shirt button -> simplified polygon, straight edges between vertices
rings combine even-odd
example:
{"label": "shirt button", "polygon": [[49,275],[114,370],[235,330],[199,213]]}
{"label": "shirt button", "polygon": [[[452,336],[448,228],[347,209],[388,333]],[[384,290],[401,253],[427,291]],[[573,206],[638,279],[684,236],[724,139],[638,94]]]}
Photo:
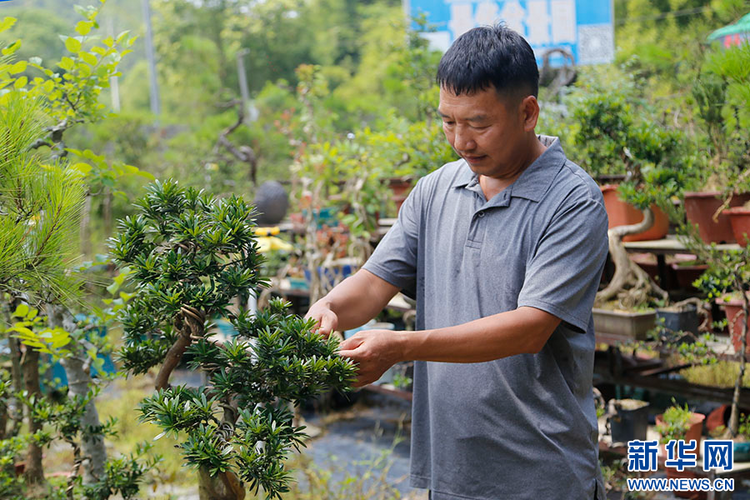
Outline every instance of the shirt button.
{"label": "shirt button", "polygon": [[479,212],[478,216],[480,217],[480,218],[485,216],[485,212]]}

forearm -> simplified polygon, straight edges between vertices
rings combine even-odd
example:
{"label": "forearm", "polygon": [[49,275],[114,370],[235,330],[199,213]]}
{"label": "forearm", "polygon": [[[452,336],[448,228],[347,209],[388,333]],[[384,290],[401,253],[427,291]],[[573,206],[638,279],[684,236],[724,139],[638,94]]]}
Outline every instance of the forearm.
{"label": "forearm", "polygon": [[452,327],[412,332],[399,332],[402,356],[403,360],[414,360],[465,363],[484,362],[519,354],[539,352],[559,323],[559,319],[543,311],[528,307],[523,307],[515,310],[490,316]]}
{"label": "forearm", "polygon": [[338,324],[337,329],[342,331],[358,327],[375,317],[388,303],[393,296],[398,293],[399,289],[365,270],[361,270],[345,279],[325,296],[316,303],[327,307],[338,316]]}

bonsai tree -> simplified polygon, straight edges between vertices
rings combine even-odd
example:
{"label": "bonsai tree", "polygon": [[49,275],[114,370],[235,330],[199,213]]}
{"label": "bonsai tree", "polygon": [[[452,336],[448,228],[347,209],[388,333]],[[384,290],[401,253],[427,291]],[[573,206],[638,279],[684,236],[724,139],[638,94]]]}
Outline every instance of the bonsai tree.
{"label": "bonsai tree", "polygon": [[708,268],[695,283],[706,295],[709,300],[716,300],[720,302],[732,295],[737,295],[741,302],[742,306],[740,313],[740,331],[735,333],[740,338],[738,354],[739,372],[735,383],[730,416],[727,432],[732,437],[736,437],[739,431],[740,421],[739,401],[746,367],[747,353],[748,316],[750,309],[748,302],[748,290],[750,290],[750,246],[732,251],[724,251],[718,250],[715,244],[707,245],[698,236],[696,228],[685,224],[680,231],[683,235],[683,240],[690,251],[708,264]]}
{"label": "bonsai tree", "polygon": [[[138,204],[139,214],[121,221],[119,234],[111,240],[112,253],[119,266],[129,266],[135,294],[121,313],[125,342],[120,355],[126,371],[139,375],[160,364],[155,381],[156,393],[140,403],[141,420],[153,422],[164,430],[160,436],[181,437],[180,448],[187,465],[199,469],[200,496],[205,499],[242,499],[245,494],[245,482],[256,491],[261,487],[269,498],[277,498],[288,489],[290,475],[282,464],[291,448],[299,449],[305,436],[301,428],[293,425],[289,403],[296,404],[329,388],[347,389],[355,376],[353,363],[336,355],[337,341],[333,336],[326,341],[314,331],[315,323],[289,314],[286,303],[273,299],[267,309],[255,312],[228,309],[233,298],[264,285],[258,273],[261,260],[253,234],[253,208],[237,196],[219,200],[171,180],[152,184]],[[186,354],[190,356],[188,367],[202,370],[209,380],[205,387],[170,386],[170,376]],[[214,340],[210,320],[217,315],[228,316],[237,331],[237,337],[223,343]]]}
{"label": "bonsai tree", "polygon": [[614,276],[608,286],[597,294],[596,303],[601,304],[616,298],[624,308],[631,308],[657,300],[668,301],[668,295],[638,266],[630,260],[622,243],[623,236],[641,233],[654,224],[653,205],[658,205],[665,213],[675,216],[671,199],[682,191],[685,180],[685,162],[691,161],[684,151],[685,145],[681,132],[669,129],[651,116],[653,112],[640,96],[642,91],[636,81],[623,77],[623,83],[605,85],[595,82],[589,83],[590,88],[580,89],[572,99],[571,113],[574,124],[573,142],[584,167],[595,177],[602,175],[622,175],[624,179],[618,190],[620,198],[643,212],[643,220],[639,223],[615,227],[609,230],[609,248],[615,268]]}
{"label": "bonsai tree", "polygon": [[695,103],[696,121],[704,133],[706,155],[701,159],[704,163],[703,168],[693,169],[690,181],[694,189],[701,191],[713,190],[721,192],[724,204],[713,217],[717,217],[729,204],[734,194],[748,192],[750,188],[750,140],[746,132],[750,122],[750,73],[748,69],[750,62],[750,47],[744,44],[738,47],[720,48],[708,53],[704,64],[692,88],[692,96]]}

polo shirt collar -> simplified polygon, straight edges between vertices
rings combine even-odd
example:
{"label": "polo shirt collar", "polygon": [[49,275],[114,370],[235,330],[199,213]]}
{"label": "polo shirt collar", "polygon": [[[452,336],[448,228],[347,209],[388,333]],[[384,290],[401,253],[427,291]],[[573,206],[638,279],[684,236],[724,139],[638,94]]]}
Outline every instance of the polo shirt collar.
{"label": "polo shirt collar", "polygon": [[[507,196],[525,198],[536,202],[540,201],[566,160],[559,138],[550,136],[541,135],[537,137],[547,149],[524,171],[514,183],[505,190],[507,193],[503,198]],[[462,187],[471,188],[478,184],[478,178],[465,161],[463,161],[463,166],[457,174],[452,186],[456,188]]]}

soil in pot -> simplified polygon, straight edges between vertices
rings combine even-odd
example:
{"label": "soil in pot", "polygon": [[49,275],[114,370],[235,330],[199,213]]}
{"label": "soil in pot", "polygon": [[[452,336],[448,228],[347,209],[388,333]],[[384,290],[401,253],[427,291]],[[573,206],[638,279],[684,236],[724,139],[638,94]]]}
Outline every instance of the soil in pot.
{"label": "soil in pot", "polygon": [[[735,241],[729,216],[723,213],[719,215],[715,222],[712,215],[722,206],[721,194],[717,192],[686,192],[684,198],[684,204],[687,218],[690,223],[698,225],[701,239],[707,243],[727,243]],[[750,200],[750,193],[736,194],[730,202],[730,207],[741,207]]]}
{"label": "soil in pot", "polygon": [[[608,215],[610,229],[617,226],[636,224],[640,222],[644,219],[643,213],[631,205],[621,200],[617,192],[617,186],[613,185],[606,185],[600,187],[604,198],[605,209]],[[668,232],[669,226],[669,220],[662,210],[653,204],[651,208],[654,213],[654,223],[651,228],[639,234],[624,236],[623,241],[627,242],[632,241],[655,240],[664,238]]]}

